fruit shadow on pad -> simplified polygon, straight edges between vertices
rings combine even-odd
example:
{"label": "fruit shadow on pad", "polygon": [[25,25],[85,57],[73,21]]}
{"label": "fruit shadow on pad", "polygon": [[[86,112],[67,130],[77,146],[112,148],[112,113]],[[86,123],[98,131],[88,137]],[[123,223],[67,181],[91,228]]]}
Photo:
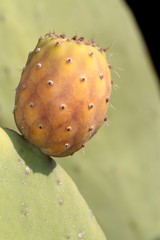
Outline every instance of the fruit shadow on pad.
{"label": "fruit shadow on pad", "polygon": [[44,175],[49,175],[53,170],[56,166],[56,163],[51,157],[47,156],[41,152],[40,151],[40,150],[31,144],[27,141],[20,135],[12,130],[5,128],[3,128],[3,129],[11,140],[13,144],[16,151],[20,157],[24,160],[26,165],[35,173],[40,173]]}

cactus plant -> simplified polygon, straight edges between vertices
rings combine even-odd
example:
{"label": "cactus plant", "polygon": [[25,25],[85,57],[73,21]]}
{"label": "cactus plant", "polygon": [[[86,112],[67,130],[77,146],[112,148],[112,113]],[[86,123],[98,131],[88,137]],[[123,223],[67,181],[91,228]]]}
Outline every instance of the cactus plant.
{"label": "cactus plant", "polygon": [[0,143],[0,197],[0,239],[17,240],[48,239],[79,240],[77,239],[96,240],[104,240],[106,239],[93,214],[80,194],[72,180],[62,168],[52,159],[43,154],[31,144],[26,141],[18,134],[12,130],[0,128],[0,139],[4,139]]}
{"label": "cactus plant", "polygon": [[[7,0],[0,0],[0,44],[1,48],[0,69],[0,125],[16,129],[12,113],[14,105],[15,89],[19,80],[20,70],[23,66],[27,53],[36,42],[39,35],[51,30],[58,32],[65,32],[71,36],[82,33],[87,38],[96,37],[96,42],[105,47],[112,44],[110,60],[113,67],[113,81],[117,83],[120,88],[113,87],[111,103],[117,110],[109,109],[108,116],[110,127],[103,126],[97,135],[88,143],[86,148],[65,160],[61,159],[56,160],[64,167],[76,183],[80,191],[96,214],[99,222],[107,236],[111,240],[121,239],[126,240],[150,240],[157,239],[160,235],[160,210],[159,206],[160,198],[159,184],[160,180],[160,163],[159,159],[160,153],[159,143],[160,139],[160,106],[159,94],[156,82],[157,78],[146,50],[144,42],[131,13],[122,0],[103,0],[83,1],[68,0],[64,8],[64,0],[55,1],[49,0],[43,1],[31,0],[25,1],[17,0],[13,1]],[[120,80],[115,73],[116,70],[120,75]],[[122,67],[124,71],[117,70]]]}
{"label": "cactus plant", "polygon": [[86,142],[95,134],[106,119],[106,112],[110,96],[111,88],[111,81],[110,70],[105,56],[104,49],[100,48],[92,41],[86,41],[84,38],[75,36],[71,39],[67,38],[64,34],[58,35],[54,33],[49,33],[40,38],[37,45],[33,51],[29,55],[26,65],[23,69],[21,79],[16,91],[16,98],[14,112],[15,119],[18,129],[26,139],[40,148],[45,154],[60,157],[71,155],[78,150],[83,147]]}

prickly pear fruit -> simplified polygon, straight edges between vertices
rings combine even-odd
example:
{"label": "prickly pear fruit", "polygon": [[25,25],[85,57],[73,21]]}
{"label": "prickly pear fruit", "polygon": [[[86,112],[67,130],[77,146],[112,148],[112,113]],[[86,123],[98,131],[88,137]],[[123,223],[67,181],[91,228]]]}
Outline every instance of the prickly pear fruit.
{"label": "prickly pear fruit", "polygon": [[60,157],[70,155],[82,148],[87,141],[96,133],[106,118],[106,113],[111,91],[111,82],[110,69],[107,62],[104,50],[98,46],[92,41],[87,41],[81,37],[79,38],[75,36],[71,39],[67,38],[63,34],[59,36],[51,32],[40,38],[36,47],[29,55],[26,65],[23,69],[21,79],[16,91],[16,96],[14,112],[15,121],[19,130],[25,138],[35,145],[39,147],[45,154]]}
{"label": "prickly pear fruit", "polygon": [[0,143],[0,226],[0,239],[3,240],[7,239],[12,240],[14,239],[19,240],[37,239],[41,240],[48,239],[65,239],[63,240],[71,239],[106,240],[106,239],[95,218],[73,182],[63,169],[53,160],[49,157],[40,152],[37,148],[29,143],[21,136],[12,130],[0,128],[0,139],[4,139]]}

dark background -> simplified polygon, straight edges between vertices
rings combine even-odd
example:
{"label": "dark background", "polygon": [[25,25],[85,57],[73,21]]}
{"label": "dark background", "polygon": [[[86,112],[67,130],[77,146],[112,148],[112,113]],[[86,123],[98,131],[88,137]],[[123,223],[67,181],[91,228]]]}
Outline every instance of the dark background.
{"label": "dark background", "polygon": [[[130,0],[126,0],[127,3],[131,9],[134,15],[141,30],[145,40],[155,68],[159,78],[160,76],[160,68],[158,60],[159,53],[160,39],[160,30],[159,26],[158,21],[160,14],[160,12],[158,12],[159,8],[159,1],[150,1]],[[159,85],[160,83],[160,77],[159,79]]]}

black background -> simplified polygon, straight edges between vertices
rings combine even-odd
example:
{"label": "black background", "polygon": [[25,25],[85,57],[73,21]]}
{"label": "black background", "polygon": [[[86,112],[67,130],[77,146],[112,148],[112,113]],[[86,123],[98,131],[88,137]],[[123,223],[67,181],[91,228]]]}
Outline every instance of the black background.
{"label": "black background", "polygon": [[[150,1],[134,0],[126,0],[126,1],[128,5],[131,9],[134,15],[142,33],[147,46],[156,71],[158,75],[159,78],[160,76],[160,69],[159,62],[160,58],[159,54],[160,54],[159,48],[160,44],[160,7],[158,6],[160,2],[155,0]],[[159,79],[159,85],[160,83],[160,77]]]}

